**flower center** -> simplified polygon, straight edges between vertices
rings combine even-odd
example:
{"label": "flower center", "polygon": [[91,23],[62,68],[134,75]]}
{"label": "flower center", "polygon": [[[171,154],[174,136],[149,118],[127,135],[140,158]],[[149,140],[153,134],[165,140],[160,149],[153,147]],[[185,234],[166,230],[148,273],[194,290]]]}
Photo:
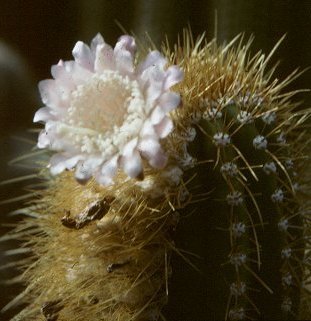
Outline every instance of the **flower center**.
{"label": "flower center", "polygon": [[72,93],[71,101],[64,120],[58,127],[58,133],[63,136],[67,136],[68,140],[78,149],[84,153],[97,153],[101,154],[103,159],[109,158],[124,146],[129,141],[133,138],[138,136],[145,118],[146,118],[145,107],[146,103],[144,97],[136,80],[132,80],[127,76],[122,76],[119,72],[107,70],[100,75],[96,74],[84,84],[78,86],[76,90]]}
{"label": "flower center", "polygon": [[94,130],[100,133],[111,131],[114,126],[120,127],[124,121],[127,113],[127,108],[132,98],[133,90],[135,86],[134,82],[127,77],[123,77],[117,71],[107,71],[100,75],[94,75],[90,81],[85,84],[78,86],[76,91],[72,95],[71,105],[68,110],[67,119],[67,123],[72,126],[86,128]]}

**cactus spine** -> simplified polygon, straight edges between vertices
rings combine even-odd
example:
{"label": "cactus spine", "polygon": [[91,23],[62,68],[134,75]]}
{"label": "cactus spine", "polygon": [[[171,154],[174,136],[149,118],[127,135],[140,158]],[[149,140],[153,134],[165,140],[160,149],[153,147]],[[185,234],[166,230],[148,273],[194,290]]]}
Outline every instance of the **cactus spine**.
{"label": "cactus spine", "polygon": [[93,180],[84,185],[78,185],[70,171],[47,181],[47,186],[29,208],[19,211],[29,217],[9,237],[22,237],[33,254],[27,263],[21,261],[22,279],[28,283],[26,290],[6,308],[23,301],[29,304],[13,320],[39,320],[43,316],[47,320],[155,320],[165,317],[169,320],[246,319],[292,319],[299,316],[299,309],[308,292],[303,285],[306,280],[307,259],[305,252],[308,245],[308,205],[304,200],[305,168],[307,164],[305,150],[309,137],[304,125],[310,111],[299,111],[290,100],[294,93],[283,93],[283,89],[294,75],[282,82],[272,80],[273,72],[265,71],[269,58],[259,53],[252,58],[248,56],[250,43],[244,45],[236,39],[226,46],[217,46],[215,41],[206,44],[202,36],[195,44],[187,31],[181,44],[173,50],[165,49],[166,56],[174,63],[180,65],[185,73],[185,80],[175,88],[182,94],[182,106],[173,114],[175,130],[164,142],[169,159],[167,166],[162,170],[146,169],[143,181],[129,180],[119,172],[115,184],[108,187],[100,186]]}

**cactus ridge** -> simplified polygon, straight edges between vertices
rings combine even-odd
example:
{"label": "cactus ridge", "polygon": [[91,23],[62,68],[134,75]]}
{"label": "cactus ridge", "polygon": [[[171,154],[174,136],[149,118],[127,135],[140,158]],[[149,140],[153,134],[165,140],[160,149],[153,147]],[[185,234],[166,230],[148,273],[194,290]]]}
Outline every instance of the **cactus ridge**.
{"label": "cactus ridge", "polygon": [[[302,288],[304,268],[304,249],[308,231],[305,227],[308,210],[304,207],[300,188],[302,168],[306,163],[303,154],[304,139],[308,139],[308,133],[300,126],[310,111],[294,112],[297,106],[290,102],[291,93],[282,94],[281,90],[288,82],[290,78],[279,84],[275,82],[269,83],[272,73],[264,71],[269,59],[260,54],[248,60],[247,54],[249,43],[245,46],[239,44],[236,49],[230,47],[215,49],[211,43],[200,50],[188,51],[188,59],[184,58],[186,74],[183,93],[188,93],[190,97],[184,97],[183,101],[190,113],[185,117],[191,120],[191,115],[198,115],[197,120],[188,125],[196,129],[197,136],[187,147],[191,156],[197,160],[197,165],[186,172],[184,176],[195,177],[188,186],[189,192],[194,194],[205,191],[211,191],[209,197],[199,205],[190,219],[181,220],[176,238],[176,242],[204,258],[207,261],[220,257],[216,265],[224,271],[215,282],[217,289],[208,277],[205,281],[187,270],[173,275],[171,305],[167,311],[172,318],[171,310],[181,319],[188,315],[196,315],[198,319],[210,318],[240,320],[256,318],[273,319],[293,318],[298,316],[300,296],[305,294]],[[192,282],[196,282],[196,286],[188,297],[194,297],[186,314],[176,311],[175,305],[183,300],[189,287],[183,292],[181,286],[175,284],[190,276]],[[196,303],[198,287],[207,292],[215,294],[216,299],[204,309],[205,296]],[[217,276],[208,264],[199,262],[205,275]],[[224,307],[219,294],[228,296],[225,316],[222,313]],[[192,236],[190,240],[185,239],[197,228],[203,230],[201,234]],[[207,242],[217,248],[212,250],[206,246]],[[187,206],[181,211],[187,213],[191,206]],[[201,240],[198,245],[192,238],[197,238]],[[180,260],[176,259],[176,265],[181,265]],[[218,235],[227,230],[227,235]],[[205,236],[208,232],[213,236]],[[207,226],[213,226],[215,231]],[[231,265],[231,270],[225,265]]]}
{"label": "cactus ridge", "polygon": [[284,87],[299,75],[297,71],[281,82],[273,79],[274,68],[266,70],[272,54],[267,56],[260,52],[251,57],[249,53],[251,44],[238,37],[226,45],[218,46],[215,40],[207,44],[202,36],[196,42],[187,30],[174,49],[164,46],[163,51],[170,61],[181,66],[185,73],[185,80],[175,87],[182,95],[181,107],[172,113],[175,129],[163,143],[169,157],[167,167],[159,171],[146,166],[144,181],[127,180],[123,173],[118,173],[115,185],[107,187],[99,186],[93,179],[84,185],[78,185],[70,171],[51,179],[46,170],[41,171],[47,185],[43,190],[34,192],[34,200],[18,212],[26,217],[4,240],[22,238],[25,248],[32,250],[29,258],[15,263],[22,270],[18,281],[26,282],[26,290],[7,305],[4,310],[21,303],[27,304],[13,320],[139,320],[189,320],[224,319],[233,320],[256,319],[293,319],[301,316],[301,310],[307,310],[309,271],[309,220],[310,205],[306,200],[309,190],[307,173],[308,159],[306,155],[309,139],[306,122],[311,110],[302,110],[290,100],[296,92],[284,92]]}

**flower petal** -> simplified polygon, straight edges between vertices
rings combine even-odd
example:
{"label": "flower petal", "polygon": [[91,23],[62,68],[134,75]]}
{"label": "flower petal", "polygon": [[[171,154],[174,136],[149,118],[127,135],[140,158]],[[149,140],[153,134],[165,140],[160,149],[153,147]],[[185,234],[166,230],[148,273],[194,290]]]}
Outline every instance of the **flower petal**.
{"label": "flower petal", "polygon": [[164,85],[164,89],[167,90],[174,85],[182,81],[184,76],[184,74],[182,70],[177,66],[173,65],[168,68],[166,72],[166,79]]}
{"label": "flower petal", "polygon": [[56,85],[56,84],[55,80],[49,79],[38,82],[40,83],[38,85],[38,86],[41,97],[42,102],[46,105],[50,107],[57,106],[59,102],[59,98],[57,94]]}
{"label": "flower petal", "polygon": [[42,108],[41,108],[36,112],[34,117],[33,122],[37,122],[41,121],[46,122],[49,120],[55,120],[56,118],[56,116],[52,114],[52,109],[48,107],[44,107]]}
{"label": "flower petal", "polygon": [[92,77],[93,73],[89,70],[82,67],[78,64],[72,61],[66,61],[65,63],[64,61],[64,66],[67,72],[70,73],[72,82],[76,86],[83,84]]}
{"label": "flower petal", "polygon": [[173,128],[173,123],[171,119],[169,117],[165,116],[162,120],[161,122],[154,126],[156,132],[160,138],[164,138],[170,134],[172,132]]}
{"label": "flower petal", "polygon": [[95,71],[98,72],[102,72],[106,70],[110,70],[115,68],[115,63],[113,54],[113,50],[110,46],[106,44],[103,44],[96,47],[96,56],[94,66]]}
{"label": "flower petal", "polygon": [[150,165],[155,168],[162,168],[165,166],[167,162],[167,158],[162,149],[160,143],[156,140],[152,138],[146,138],[141,141],[139,145],[139,149],[142,153],[142,155],[148,159]]}
{"label": "flower petal", "polygon": [[99,157],[91,157],[79,162],[76,169],[75,174],[76,179],[81,183],[85,183],[91,178],[94,171],[99,168],[103,161],[103,159]]}
{"label": "flower petal", "polygon": [[99,33],[97,33],[95,37],[92,39],[90,49],[91,47],[91,51],[95,52],[97,48],[97,46],[105,44],[105,42],[101,34]]}
{"label": "flower petal", "polygon": [[121,160],[121,163],[124,171],[129,177],[134,178],[135,178],[142,174],[143,170],[141,158],[140,154],[136,151],[134,151],[131,155],[123,156]]}
{"label": "flower petal", "polygon": [[78,41],[74,47],[72,53],[73,57],[74,57],[76,62],[81,66],[91,71],[93,71],[94,67],[94,57],[91,50],[90,49],[86,44],[81,41]]}
{"label": "flower petal", "polygon": [[150,136],[154,136],[156,137],[157,135],[155,131],[154,125],[152,123],[150,119],[146,119],[140,133],[140,137]]}
{"label": "flower petal", "polygon": [[136,51],[136,45],[135,40],[133,37],[126,35],[122,35],[124,36],[121,36],[116,44],[115,49],[116,50],[126,50],[130,52],[132,56],[133,55],[134,55]]}
{"label": "flower petal", "polygon": [[141,74],[147,69],[150,67],[155,66],[157,65],[159,68],[163,70],[163,69],[167,63],[167,61],[159,51],[153,51],[149,53],[144,61],[139,64],[137,68],[138,73]]}
{"label": "flower petal", "polygon": [[116,175],[118,166],[118,162],[119,158],[118,155],[105,163],[102,167],[100,171],[96,172],[95,177],[97,181],[101,184],[106,186],[112,184],[113,182],[113,177]]}
{"label": "flower petal", "polygon": [[50,160],[50,170],[52,174],[52,175],[56,175],[62,172],[66,169],[72,169],[77,163],[81,158],[81,156],[79,155],[72,157],[68,155],[60,153],[56,153],[58,154],[53,155]]}
{"label": "flower petal", "polygon": [[134,139],[128,142],[124,147],[122,151],[122,155],[127,156],[127,155],[131,155],[134,151],[137,146],[138,142],[138,138],[134,138]]}
{"label": "flower petal", "polygon": [[166,114],[158,105],[153,111],[151,115],[151,121],[153,125],[155,125],[161,122],[166,115]]}
{"label": "flower petal", "polygon": [[174,109],[180,104],[180,99],[181,101],[180,95],[174,92],[164,92],[166,93],[162,94],[159,100],[159,104],[161,107],[165,112],[169,112]]}
{"label": "flower petal", "polygon": [[123,72],[127,73],[131,73],[135,70],[134,69],[133,63],[134,57],[133,55],[136,49],[136,47],[135,42],[133,38],[129,36],[122,36],[124,37],[120,37],[114,49],[114,54],[116,65],[117,70]]}
{"label": "flower petal", "polygon": [[48,148],[50,146],[51,142],[49,135],[48,137],[48,132],[46,130],[42,130],[39,135],[38,140],[37,147],[41,149],[46,148]]}

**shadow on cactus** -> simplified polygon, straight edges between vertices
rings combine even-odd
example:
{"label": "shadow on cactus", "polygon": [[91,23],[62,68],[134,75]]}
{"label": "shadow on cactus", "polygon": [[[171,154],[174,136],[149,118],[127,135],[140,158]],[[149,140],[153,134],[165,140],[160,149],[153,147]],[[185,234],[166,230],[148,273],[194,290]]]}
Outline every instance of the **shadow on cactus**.
{"label": "shadow on cactus", "polygon": [[36,113],[35,120],[46,124],[39,137],[38,147],[54,151],[49,163],[50,171],[43,169],[40,175],[46,182],[46,188],[34,192],[34,200],[17,212],[25,216],[24,222],[2,239],[19,238],[31,253],[27,261],[15,262],[21,269],[20,281],[27,284],[25,291],[4,307],[4,311],[19,304],[27,304],[13,320],[200,320],[251,320],[255,319],[278,320],[308,318],[309,246],[309,215],[310,211],[307,149],[310,139],[306,124],[311,110],[304,110],[291,100],[297,92],[285,92],[285,87],[299,75],[296,71],[282,82],[275,79],[267,66],[273,52],[267,56],[259,52],[252,57],[249,53],[250,43],[238,37],[228,44],[219,47],[215,41],[207,43],[203,36],[194,42],[188,30],[173,49],[163,46],[163,53],[143,49],[137,56],[134,38],[122,36],[114,49],[107,45],[99,34],[94,38],[90,47],[79,41],[73,51],[74,61],[63,61],[52,67],[53,80],[41,81],[40,90],[45,107]]}

